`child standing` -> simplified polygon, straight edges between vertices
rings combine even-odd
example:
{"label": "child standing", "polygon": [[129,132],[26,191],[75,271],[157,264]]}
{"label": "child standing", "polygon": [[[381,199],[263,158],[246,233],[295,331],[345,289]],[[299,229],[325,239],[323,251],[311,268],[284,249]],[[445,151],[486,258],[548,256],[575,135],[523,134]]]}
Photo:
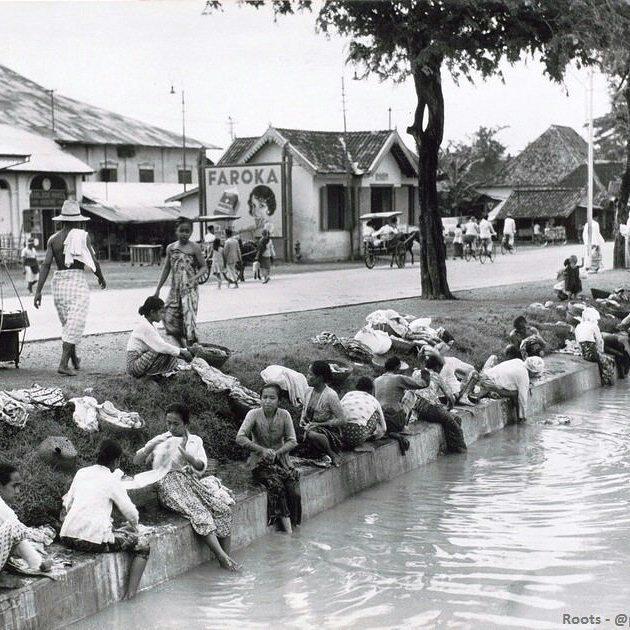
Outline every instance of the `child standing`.
{"label": "child standing", "polygon": [[211,273],[217,278],[218,288],[220,291],[222,284],[222,279],[225,273],[225,264],[224,251],[219,238],[215,238],[212,244],[213,250]]}
{"label": "child standing", "polygon": [[590,273],[598,273],[601,267],[601,263],[602,259],[601,249],[599,245],[593,245],[591,251],[591,260]]}
{"label": "child standing", "polygon": [[583,266],[584,262],[582,258],[582,264],[578,266],[578,261],[577,256],[573,255],[565,260],[564,281],[565,292],[568,294],[570,299],[576,299],[578,295],[582,290],[582,285],[580,277],[580,270]]}
{"label": "child standing", "polygon": [[21,254],[28,289],[29,293],[32,293],[33,286],[39,281],[39,266],[37,258],[37,253],[34,246],[34,239],[30,238],[28,241],[27,245],[22,249]]}

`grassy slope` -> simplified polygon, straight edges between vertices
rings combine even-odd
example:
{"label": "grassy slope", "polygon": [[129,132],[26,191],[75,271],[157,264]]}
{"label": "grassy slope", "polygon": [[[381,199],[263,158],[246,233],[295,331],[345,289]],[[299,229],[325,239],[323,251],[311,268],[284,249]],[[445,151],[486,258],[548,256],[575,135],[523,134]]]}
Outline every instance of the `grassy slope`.
{"label": "grassy slope", "polygon": [[[224,368],[249,387],[257,390],[261,384],[260,371],[269,364],[282,364],[305,373],[310,362],[317,358],[340,357],[332,348],[315,346],[309,338],[323,330],[331,330],[342,336],[353,335],[373,308],[394,308],[400,312],[433,317],[435,324],[446,327],[455,337],[454,354],[480,367],[489,354],[501,352],[513,319],[530,303],[544,301],[550,297],[548,283],[528,284],[462,293],[457,301],[429,303],[418,300],[406,300],[208,324],[202,326],[202,334],[207,339],[231,347],[235,352]],[[58,343],[51,342],[28,344],[23,361],[24,369],[3,372],[3,388],[19,387],[34,382],[48,385],[60,383],[70,395],[82,395],[88,386],[99,401],[110,400],[120,408],[138,411],[146,421],[145,428],[132,435],[119,436],[125,450],[124,471],[135,472],[130,457],[147,439],[164,430],[161,410],[172,401],[182,400],[192,408],[194,418],[192,431],[202,436],[209,456],[219,459],[221,476],[229,485],[242,486],[248,475],[234,460],[242,462],[245,453],[233,443],[239,422],[231,415],[227,397],[209,393],[191,373],[161,386],[151,382],[139,382],[120,374],[124,364],[125,334],[86,338],[82,347],[86,368],[78,379],[62,379],[52,371],[59,350]],[[55,518],[59,510],[61,498],[72,479],[69,474],[54,472],[37,460],[33,451],[46,436],[61,435],[69,437],[79,452],[78,465],[92,463],[96,447],[104,434],[86,434],[74,426],[69,410],[58,413],[42,412],[32,416],[25,429],[0,426],[0,451],[6,459],[19,464],[25,479],[21,512],[27,524],[35,524]],[[601,286],[615,286],[620,280],[615,276],[603,276]],[[551,312],[545,312],[536,319],[554,321],[558,318]],[[370,367],[357,367],[354,375],[373,374]]]}

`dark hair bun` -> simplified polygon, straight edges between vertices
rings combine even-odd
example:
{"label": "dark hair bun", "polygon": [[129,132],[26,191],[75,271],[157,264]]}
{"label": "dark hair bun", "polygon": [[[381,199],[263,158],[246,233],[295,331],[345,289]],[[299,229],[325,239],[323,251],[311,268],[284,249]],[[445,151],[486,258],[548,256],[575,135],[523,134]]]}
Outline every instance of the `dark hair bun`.
{"label": "dark hair bun", "polygon": [[138,312],[141,316],[145,316],[154,311],[164,307],[164,302],[161,298],[154,296],[149,296],[138,310]]}

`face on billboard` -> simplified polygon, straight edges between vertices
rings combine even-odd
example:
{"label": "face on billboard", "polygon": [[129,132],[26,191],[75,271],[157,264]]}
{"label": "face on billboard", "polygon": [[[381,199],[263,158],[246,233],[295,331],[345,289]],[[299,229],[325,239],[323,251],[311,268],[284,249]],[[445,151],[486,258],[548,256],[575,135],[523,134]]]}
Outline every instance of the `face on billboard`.
{"label": "face on billboard", "polygon": [[209,213],[236,215],[240,217],[234,224],[234,228],[241,232],[250,232],[252,236],[259,236],[263,229],[268,229],[273,236],[282,236],[282,222],[281,193],[282,189],[281,164],[258,165],[212,168],[207,169],[207,208]]}

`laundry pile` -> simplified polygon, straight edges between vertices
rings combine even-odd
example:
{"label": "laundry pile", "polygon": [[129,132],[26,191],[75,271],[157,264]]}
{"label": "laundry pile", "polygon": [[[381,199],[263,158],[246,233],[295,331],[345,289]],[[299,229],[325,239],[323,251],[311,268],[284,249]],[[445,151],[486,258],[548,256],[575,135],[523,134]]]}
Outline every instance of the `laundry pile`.
{"label": "laundry pile", "polygon": [[25,405],[8,396],[4,392],[0,392],[0,420],[12,426],[23,428],[28,421],[29,415]]}
{"label": "laundry pile", "polygon": [[69,403],[74,404],[73,420],[78,427],[87,432],[97,432],[104,426],[120,430],[131,430],[140,428],[145,424],[138,413],[118,410],[110,401],[106,401],[100,405],[94,397],[88,396],[84,396],[70,399]]}
{"label": "laundry pile", "polygon": [[246,407],[253,408],[260,405],[260,396],[255,392],[241,385],[239,380],[233,376],[227,375],[217,368],[211,366],[204,360],[197,357],[190,364],[192,368],[199,376],[206,385],[209,391],[215,393],[226,392],[233,401]]}
{"label": "laundry pile", "polygon": [[280,386],[283,390],[287,391],[292,405],[299,406],[303,404],[308,386],[307,378],[301,373],[286,367],[277,365],[270,365],[261,372],[261,377],[265,383],[274,383]]}
{"label": "laundry pile", "polygon": [[361,342],[355,339],[343,337],[339,337],[330,331],[324,331],[310,339],[315,345],[332,345],[348,356],[352,360],[361,363],[370,363],[374,356],[372,350],[367,346]]}
{"label": "laundry pile", "polygon": [[10,425],[22,428],[26,425],[30,413],[38,409],[50,409],[62,407],[66,405],[65,397],[61,389],[56,387],[44,387],[34,384],[31,388],[5,391],[0,391],[0,420]]}

